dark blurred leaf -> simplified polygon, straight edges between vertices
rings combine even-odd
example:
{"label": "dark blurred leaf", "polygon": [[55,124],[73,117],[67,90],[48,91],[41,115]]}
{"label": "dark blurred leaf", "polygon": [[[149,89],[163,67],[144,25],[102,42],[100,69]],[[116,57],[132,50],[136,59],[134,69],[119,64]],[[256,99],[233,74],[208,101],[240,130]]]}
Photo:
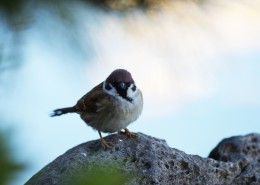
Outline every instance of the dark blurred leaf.
{"label": "dark blurred leaf", "polygon": [[10,142],[6,136],[0,131],[0,184],[2,185],[6,184],[12,180],[15,175],[23,169],[24,169],[24,165],[19,163],[14,160],[9,146],[10,144]]}
{"label": "dark blurred leaf", "polygon": [[27,21],[29,21],[25,18],[30,15],[28,13],[26,10],[27,5],[28,1],[12,0],[13,1],[7,0],[0,0],[0,12],[1,22],[3,22],[12,30],[17,31],[21,29],[23,27],[27,25]]}

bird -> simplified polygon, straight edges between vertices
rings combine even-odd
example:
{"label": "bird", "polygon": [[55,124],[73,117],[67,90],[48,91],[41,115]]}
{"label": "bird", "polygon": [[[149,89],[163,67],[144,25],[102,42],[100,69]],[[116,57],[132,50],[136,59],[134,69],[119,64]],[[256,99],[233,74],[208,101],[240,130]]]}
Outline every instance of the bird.
{"label": "bird", "polygon": [[[136,86],[135,82],[132,77],[131,73],[124,69],[116,69],[102,82],[84,95],[83,97],[79,99],[75,105],[71,107],[61,108],[55,110],[49,115],[52,117],[59,116],[68,113],[78,113],[83,121],[99,133],[101,144],[103,148],[112,148],[113,145],[103,139],[101,132],[106,133],[110,133],[119,132],[125,133],[129,137],[133,137],[137,135],[126,128],[131,123],[136,121],[141,114],[143,109],[143,96],[141,90]],[[124,129],[124,132],[120,131]]]}

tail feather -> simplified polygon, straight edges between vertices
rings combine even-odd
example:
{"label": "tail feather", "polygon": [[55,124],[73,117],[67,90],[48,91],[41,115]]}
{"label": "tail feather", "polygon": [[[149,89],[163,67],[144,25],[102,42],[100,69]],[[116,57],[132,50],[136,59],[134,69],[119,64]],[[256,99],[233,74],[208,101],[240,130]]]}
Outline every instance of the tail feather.
{"label": "tail feather", "polygon": [[54,110],[50,115],[52,117],[58,116],[68,113],[73,113],[77,111],[75,107],[66,107],[68,108],[63,108]]}

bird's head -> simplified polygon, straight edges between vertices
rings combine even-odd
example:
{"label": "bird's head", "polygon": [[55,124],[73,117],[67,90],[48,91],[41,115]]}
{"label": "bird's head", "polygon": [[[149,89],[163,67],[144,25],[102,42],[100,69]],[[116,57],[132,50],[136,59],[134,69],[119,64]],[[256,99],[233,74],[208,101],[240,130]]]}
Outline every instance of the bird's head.
{"label": "bird's head", "polygon": [[121,69],[117,69],[112,72],[103,83],[103,90],[107,93],[114,96],[119,96],[126,100],[130,102],[132,102],[136,94],[137,90],[137,88],[133,79],[131,75],[127,70]]}

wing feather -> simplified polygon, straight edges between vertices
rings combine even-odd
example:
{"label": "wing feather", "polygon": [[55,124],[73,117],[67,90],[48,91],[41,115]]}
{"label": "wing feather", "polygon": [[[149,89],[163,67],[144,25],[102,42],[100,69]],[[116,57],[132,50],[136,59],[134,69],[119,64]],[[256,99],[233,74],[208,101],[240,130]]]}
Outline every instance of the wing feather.
{"label": "wing feather", "polygon": [[102,88],[103,82],[101,83],[95,87],[81,98],[77,103],[75,106],[78,111],[81,112],[95,113],[105,108],[101,106],[103,105],[100,103],[106,95],[103,91]]}

